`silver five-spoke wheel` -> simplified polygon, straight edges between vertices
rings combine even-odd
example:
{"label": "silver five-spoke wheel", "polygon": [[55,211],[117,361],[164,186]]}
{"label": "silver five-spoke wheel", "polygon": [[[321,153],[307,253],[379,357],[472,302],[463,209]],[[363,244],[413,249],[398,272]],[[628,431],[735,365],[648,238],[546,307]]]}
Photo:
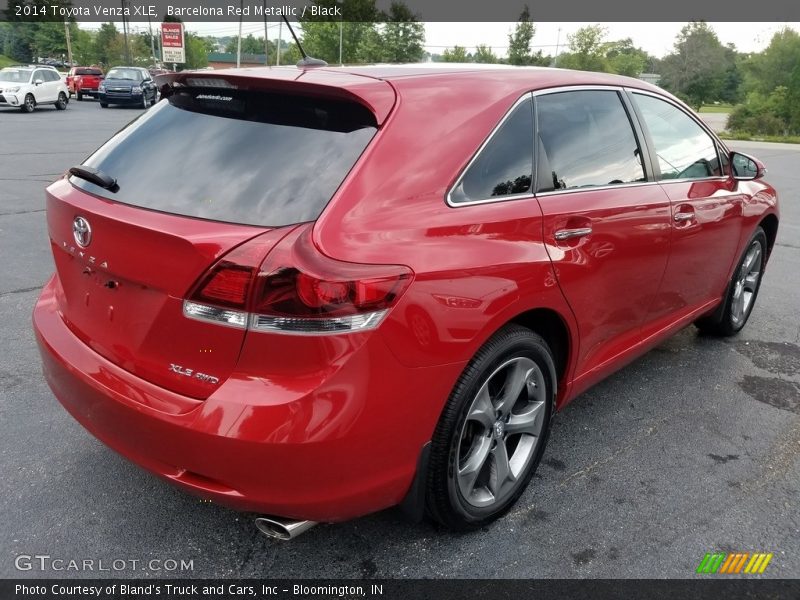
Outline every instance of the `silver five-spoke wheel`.
{"label": "silver five-spoke wheel", "polygon": [[745,321],[753,303],[761,275],[762,263],[762,247],[759,240],[754,240],[748,249],[737,276],[734,286],[731,309],[731,319],[734,325],[738,326]]}
{"label": "silver five-spoke wheel", "polygon": [[534,455],[543,430],[547,394],[543,373],[534,361],[526,357],[517,357],[505,362],[489,375],[472,402],[460,435],[457,463],[457,483],[464,500],[474,507],[487,507],[504,501],[515,488],[515,483]]}

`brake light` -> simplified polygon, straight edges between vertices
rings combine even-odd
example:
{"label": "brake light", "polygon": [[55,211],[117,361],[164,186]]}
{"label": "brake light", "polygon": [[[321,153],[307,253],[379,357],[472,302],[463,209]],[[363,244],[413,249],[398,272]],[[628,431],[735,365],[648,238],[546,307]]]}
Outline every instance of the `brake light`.
{"label": "brake light", "polygon": [[301,334],[322,334],[369,330],[377,326],[406,289],[412,278],[412,271],[405,266],[346,263],[326,257],[315,248],[311,239],[311,225],[296,229],[280,241],[270,252],[259,268],[250,244],[245,244],[216,264],[196,286],[184,304],[184,314],[188,317],[256,330]]}
{"label": "brake light", "polygon": [[199,298],[207,301],[216,302],[230,306],[245,307],[251,281],[253,277],[254,269],[239,266],[224,260],[215,268],[198,289],[197,294]]}
{"label": "brake light", "polygon": [[184,316],[195,319],[243,329],[247,327],[248,315],[247,309],[253,282],[263,254],[263,248],[257,237],[255,239],[236,248],[215,264],[205,276],[201,278],[189,294],[183,305]]}
{"label": "brake light", "polygon": [[410,282],[412,273],[407,267],[395,265],[379,265],[346,263],[323,256],[313,245],[310,226],[284,239],[269,255],[261,267],[256,286],[256,295],[250,325],[252,329],[297,333],[316,334],[364,330],[376,327]]}

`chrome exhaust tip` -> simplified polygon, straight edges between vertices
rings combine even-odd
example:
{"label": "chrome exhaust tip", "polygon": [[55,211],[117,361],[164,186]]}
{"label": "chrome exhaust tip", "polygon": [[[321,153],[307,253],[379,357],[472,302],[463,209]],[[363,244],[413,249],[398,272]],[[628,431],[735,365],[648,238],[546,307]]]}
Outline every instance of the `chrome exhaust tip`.
{"label": "chrome exhaust tip", "polygon": [[311,528],[317,524],[317,522],[311,521],[298,521],[273,517],[260,517],[255,520],[256,527],[264,534],[269,537],[280,540],[287,541],[295,538]]}

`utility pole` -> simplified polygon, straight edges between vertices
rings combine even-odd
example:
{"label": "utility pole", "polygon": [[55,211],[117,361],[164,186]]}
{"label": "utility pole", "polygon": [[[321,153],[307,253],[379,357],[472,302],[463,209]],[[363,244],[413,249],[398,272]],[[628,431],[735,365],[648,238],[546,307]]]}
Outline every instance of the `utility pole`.
{"label": "utility pole", "polygon": [[264,7],[264,64],[269,66],[269,39],[267,36],[267,0],[261,0]]}
{"label": "utility pole", "polygon": [[66,42],[68,58],[67,59],[70,67],[72,67],[73,61],[71,45],[71,39],[69,27],[67,21],[64,21],[65,33]]}
{"label": "utility pole", "polygon": [[238,32],[237,47],[237,51],[236,68],[240,68],[241,62],[241,52],[242,30],[242,21],[243,17],[242,13],[243,7],[243,0],[240,0],[240,16]]}
{"label": "utility pole", "polygon": [[276,62],[276,66],[280,66],[281,62],[282,46],[282,42],[281,38],[282,34],[282,24],[283,20],[279,21],[278,39],[277,43]]}
{"label": "utility pole", "polygon": [[557,37],[555,54],[554,61],[554,66],[557,67],[559,51],[560,37],[561,29],[559,26],[557,33]]}
{"label": "utility pole", "polygon": [[148,26],[150,39],[152,59],[153,59],[153,66],[156,67],[157,63],[155,51],[155,44],[153,35],[151,19],[148,14]]}
{"label": "utility pole", "polygon": [[125,15],[125,0],[121,0],[122,16],[124,34],[125,48],[125,52],[126,66],[131,64],[130,50],[128,36],[128,28],[127,21]]}

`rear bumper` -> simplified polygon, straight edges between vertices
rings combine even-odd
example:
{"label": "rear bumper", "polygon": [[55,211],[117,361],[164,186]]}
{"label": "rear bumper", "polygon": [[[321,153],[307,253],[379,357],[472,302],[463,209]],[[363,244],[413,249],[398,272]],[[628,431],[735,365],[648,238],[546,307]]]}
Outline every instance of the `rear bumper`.
{"label": "rear bumper", "polygon": [[55,276],[45,287],[34,310],[33,320],[46,378],[56,397],[72,416],[101,441],[140,466],[200,496],[242,510],[315,521],[339,521],[373,512],[400,503],[412,482],[420,450],[430,438],[444,402],[463,365],[456,364],[427,368],[405,368],[396,361],[378,334],[373,335],[324,380],[307,383],[299,378],[292,389],[250,376],[232,376],[205,401],[180,396],[134,376],[93,351],[70,331],[59,313],[54,291],[59,282]]}

